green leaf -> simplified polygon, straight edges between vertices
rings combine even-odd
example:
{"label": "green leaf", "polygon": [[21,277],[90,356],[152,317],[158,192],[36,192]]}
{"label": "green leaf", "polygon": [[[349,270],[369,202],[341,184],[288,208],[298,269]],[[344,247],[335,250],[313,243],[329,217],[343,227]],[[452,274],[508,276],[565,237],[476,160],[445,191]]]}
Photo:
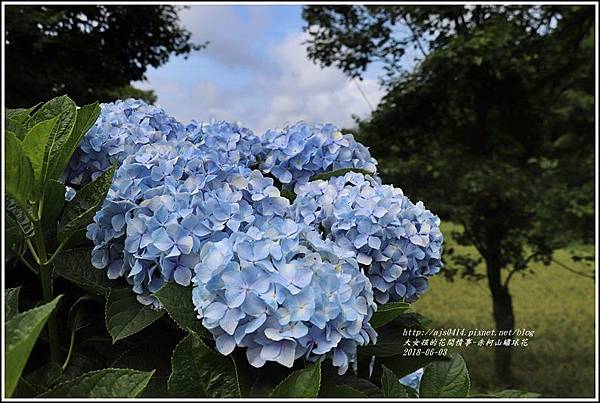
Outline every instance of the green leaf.
{"label": "green leaf", "polygon": [[14,317],[18,312],[18,298],[21,286],[14,288],[9,288],[5,290],[5,321],[7,321]]}
{"label": "green leaf", "polygon": [[[322,371],[321,382],[321,389],[319,393],[320,397],[352,397],[351,395],[343,396],[342,394],[350,394],[358,396],[357,392],[369,398],[380,398],[384,396],[382,390],[373,383],[366,379],[358,376],[349,371],[345,374],[341,376],[337,374],[337,370],[330,366],[324,368]],[[336,393],[340,394],[339,396]]]}
{"label": "green leaf", "polygon": [[362,392],[348,385],[337,385],[328,383],[322,385],[319,393],[319,397],[332,398],[368,398],[368,396]]}
{"label": "green leaf", "polygon": [[403,385],[399,381],[398,376],[384,365],[382,367],[383,373],[381,379],[381,383],[384,397],[389,398],[405,398],[409,397],[407,392]]}
{"label": "green leaf", "polygon": [[102,205],[112,182],[112,178],[116,168],[114,165],[112,167],[90,183],[86,185],[76,193],[75,197],[67,204],[58,228],[58,238],[60,242],[65,242],[78,230],[85,227],[91,222],[94,215]]}
{"label": "green leaf", "polygon": [[73,154],[80,144],[82,138],[96,121],[101,111],[98,102],[84,106],[80,108],[76,111],[76,119],[72,131],[62,146],[59,154],[56,159],[56,164],[51,173],[51,177],[60,177],[66,168]]}
{"label": "green leaf", "polygon": [[385,332],[383,331],[378,334],[377,343],[358,348],[358,353],[360,354],[379,357],[387,357],[396,356],[402,354],[404,348],[406,348],[405,343],[409,338],[402,335],[402,329],[385,329]]}
{"label": "green leaf", "polygon": [[140,396],[142,398],[150,398],[154,399],[161,398],[169,398],[167,386],[168,377],[164,376],[160,376],[154,375],[151,379],[149,383],[144,391]]}
{"label": "green leaf", "polygon": [[390,320],[386,325],[379,328],[378,331],[377,343],[373,345],[369,345],[358,348],[358,354],[380,357],[387,357],[396,356],[402,353],[403,349],[407,347],[405,344],[408,340],[414,340],[416,336],[405,336],[405,330],[423,330],[421,315],[415,315],[412,313],[399,313],[395,312],[396,318]]}
{"label": "green leaf", "polygon": [[49,135],[56,122],[56,118],[53,118],[40,122],[30,129],[23,139],[22,143],[22,147],[25,154],[29,159],[31,163],[34,175],[34,191],[39,191],[41,189],[42,181],[42,169],[44,161],[45,149]]}
{"label": "green leaf", "polygon": [[47,388],[32,383],[27,380],[26,377],[21,377],[18,382],[17,386],[14,392],[12,397],[17,398],[34,398],[47,391]]}
{"label": "green leaf", "polygon": [[28,130],[40,122],[46,120],[59,116],[62,113],[70,111],[75,105],[71,99],[66,95],[56,97],[45,103],[30,117],[24,120],[23,122]]}
{"label": "green leaf", "polygon": [[197,316],[192,300],[192,288],[181,286],[173,282],[165,284],[161,289],[157,291],[154,295],[158,299],[165,309],[170,317],[176,322],[179,327],[185,330],[194,332],[201,336],[209,336],[207,330],[202,326],[201,321]]}
{"label": "green leaf", "polygon": [[61,297],[60,295],[51,302],[16,315],[6,323],[5,358],[5,378],[6,396],[11,397],[23,370],[35,343],[42,329],[50,315],[56,307]]}
{"label": "green leaf", "polygon": [[56,180],[52,179],[46,183],[46,188],[43,197],[42,226],[46,234],[53,239],[55,239],[58,219],[63,209],[65,202],[65,196],[66,188],[64,184]]}
{"label": "green leaf", "polygon": [[168,383],[168,389],[171,396],[178,397],[237,398],[241,397],[234,364],[231,357],[226,357],[211,350],[203,344],[200,337],[193,333],[189,333],[176,347],[172,356],[172,371]]}
{"label": "green leaf", "polygon": [[426,329],[432,322],[430,319],[418,313],[414,312],[407,312],[401,314],[394,322],[398,323],[393,326],[401,326],[406,328],[417,329]]}
{"label": "green leaf", "polygon": [[76,121],[73,132],[78,134],[79,138],[79,141],[77,141],[71,153],[72,154],[78,146],[81,139],[89,130],[97,120],[101,112],[101,109],[97,101],[93,103],[82,107],[77,110],[77,116]]}
{"label": "green leaf", "polygon": [[25,237],[30,238],[35,235],[35,228],[30,218],[30,215],[25,212],[17,203],[12,197],[6,196],[5,201],[5,210],[8,215],[12,218],[14,222],[19,228],[22,233]]}
{"label": "green leaf", "polygon": [[15,135],[15,137],[21,140],[26,136],[27,130],[23,124],[17,120],[13,119],[7,117],[5,124],[5,135],[9,133]]}
{"label": "green leaf", "polygon": [[5,115],[6,119],[10,119],[20,123],[24,123],[28,119],[31,112],[38,107],[42,103],[39,103],[30,108],[21,108],[11,109],[5,108]]}
{"label": "green leaf", "polygon": [[281,196],[287,198],[292,204],[296,197],[296,194],[292,191],[286,188],[282,188],[280,192],[281,192]]}
{"label": "green leaf", "polygon": [[102,370],[85,373],[81,376],[63,383],[40,396],[44,398],[132,398],[139,396],[143,392],[154,372],[155,371],[148,372],[125,369],[108,368]]}
{"label": "green leaf", "polygon": [[27,208],[33,185],[34,178],[31,163],[25,154],[22,147],[21,141],[11,134],[6,134],[5,139],[6,145],[5,154],[6,158],[5,163],[5,182],[6,194],[14,199],[22,209]]}
{"label": "green leaf", "polygon": [[[68,142],[72,134],[76,119],[76,105],[67,97],[60,97],[63,101],[57,101],[54,107],[50,107],[46,108],[47,103],[26,122],[29,124],[36,124],[41,121],[55,117],[57,117],[56,123],[49,134],[44,153],[44,162],[42,170],[42,183],[44,184],[50,179],[59,179],[63,172],[66,165],[62,165],[62,157],[63,149]],[[52,103],[56,98],[48,103]]]}
{"label": "green leaf", "polygon": [[357,173],[361,173],[365,175],[372,175],[376,173],[370,171],[358,168],[345,168],[337,170],[316,175],[315,175],[308,180],[310,181],[323,180],[327,180],[333,177],[346,175],[344,174],[351,172]]}
{"label": "green leaf", "polygon": [[11,214],[5,214],[5,245],[7,253],[5,257],[5,261],[10,261],[17,251],[20,251],[23,244],[23,240],[24,238],[23,233],[20,227],[14,218]]}
{"label": "green leaf", "polygon": [[395,319],[409,308],[410,304],[403,302],[392,302],[384,305],[379,306],[376,311],[371,318],[370,323],[374,329],[381,327]]}
{"label": "green leaf", "polygon": [[304,369],[295,371],[278,385],[271,393],[270,397],[308,398],[315,398],[318,396],[321,382],[321,366],[320,361]]}
{"label": "green leaf", "polygon": [[490,394],[481,394],[471,395],[468,397],[475,398],[533,398],[537,398],[541,396],[541,394],[533,392],[529,392],[520,390],[512,389],[507,389],[501,391],[489,393]]}
{"label": "green leaf", "polygon": [[22,121],[26,120],[29,115],[26,108],[16,108],[12,109],[10,108],[5,108],[5,118],[7,119],[22,120]]}
{"label": "green leaf", "polygon": [[106,327],[113,340],[113,343],[136,333],[148,326],[158,319],[165,312],[162,310],[156,310],[150,306],[144,305],[137,301],[136,297],[130,288],[126,287],[112,288],[108,292],[106,304]]}
{"label": "green leaf", "polygon": [[433,355],[427,356],[423,354],[417,356],[400,356],[376,357],[376,365],[384,365],[391,370],[400,378],[428,365],[430,363],[442,361],[442,362],[451,360],[448,356]]}
{"label": "green leaf", "polygon": [[420,386],[419,393],[420,397],[431,398],[429,397],[442,398],[460,398],[468,396],[470,385],[470,380],[466,364],[463,359],[459,354],[455,353],[450,361],[435,362],[430,364],[425,367]]}
{"label": "green leaf", "polygon": [[106,270],[98,269],[91,264],[91,248],[78,248],[64,251],[55,258],[54,269],[57,274],[84,289],[97,295],[104,295],[115,283],[107,278]]}
{"label": "green leaf", "polygon": [[59,379],[63,374],[62,368],[58,363],[51,362],[44,365],[39,369],[24,377],[29,384],[42,388],[44,392],[49,388],[53,386]]}
{"label": "green leaf", "polygon": [[292,370],[278,363],[272,362],[268,362],[260,368],[255,368],[249,364],[245,351],[241,349],[235,349],[231,356],[234,362],[240,392],[243,397],[260,397],[267,398],[275,387],[287,377],[292,371]]}
{"label": "green leaf", "polygon": [[68,317],[68,329],[73,333],[91,325],[92,317],[89,307],[89,304],[85,303],[90,301],[98,303],[103,303],[104,301],[95,295],[86,294],[76,300],[70,307]]}
{"label": "green leaf", "polygon": [[[93,329],[90,329],[90,334],[88,339],[84,334],[79,335],[76,345],[73,350],[71,359],[63,374],[59,383],[62,383],[80,376],[88,372],[100,370],[106,368],[115,368],[110,364],[114,361],[114,357],[119,355],[129,347],[130,343],[127,339],[121,343],[113,344],[111,338],[106,335],[105,337],[103,313],[93,309]],[[138,368],[124,367],[128,369],[140,369]]]}

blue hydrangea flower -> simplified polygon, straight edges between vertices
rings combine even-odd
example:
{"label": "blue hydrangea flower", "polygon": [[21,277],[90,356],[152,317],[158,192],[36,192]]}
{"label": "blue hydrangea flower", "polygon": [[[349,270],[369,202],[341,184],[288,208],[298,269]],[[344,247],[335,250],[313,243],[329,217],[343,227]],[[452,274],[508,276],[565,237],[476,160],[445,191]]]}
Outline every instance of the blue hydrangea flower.
{"label": "blue hydrangea flower", "polygon": [[359,168],[375,173],[376,169],[376,160],[372,158],[367,148],[356,141],[351,134],[342,134],[338,128],[330,124],[309,125],[303,122],[299,122],[282,130],[267,130],[262,139],[263,150],[260,156],[260,168],[263,172],[271,174],[283,184],[293,188],[305,183],[313,176],[322,173],[347,168]]}
{"label": "blue hydrangea flower", "polygon": [[217,349],[224,355],[230,354],[236,346],[245,347],[247,358],[252,366],[261,367],[269,360],[291,367],[296,359],[303,356],[314,361],[329,355],[341,374],[351,365],[356,365],[357,347],[376,341],[376,333],[368,322],[376,308],[369,279],[360,272],[357,261],[346,253],[337,254],[339,248],[332,242],[321,239],[316,233],[286,217],[275,215],[271,217],[259,217],[247,230],[235,232],[219,241],[205,243],[200,253],[200,260],[195,268],[193,300],[202,323],[214,336]]}
{"label": "blue hydrangea flower", "polygon": [[439,227],[440,219],[424,208],[423,202],[413,203],[403,195],[401,190],[388,185],[381,185],[378,180],[365,175],[352,172],[326,181],[322,180],[314,181],[302,186],[292,207],[294,220],[321,229],[324,237],[332,240],[342,248],[353,252],[357,260],[365,269],[372,284],[377,302],[385,303],[390,299],[412,302],[426,291],[429,277],[439,272],[442,265],[441,258],[443,237]]}
{"label": "blue hydrangea flower", "polygon": [[[264,177],[259,171],[232,164],[225,164],[220,168],[213,163],[219,152],[201,143],[196,145],[182,139],[178,142],[159,142],[146,145],[127,158],[116,172],[105,202],[94,218],[94,222],[88,226],[87,235],[96,244],[91,255],[94,267],[106,269],[109,278],[125,277],[142,302],[158,304],[150,295],[167,282],[173,281],[184,286],[190,285],[193,269],[199,261],[199,254],[204,242],[219,240],[248,227],[257,220],[284,215],[289,209],[289,201],[281,196],[273,184],[273,179]],[[276,245],[269,245],[276,256],[279,252]]]}
{"label": "blue hydrangea flower", "polygon": [[65,184],[83,185],[90,182],[114,164],[120,164],[128,156],[134,154],[141,146],[163,140],[173,140],[186,136],[182,125],[173,118],[167,115],[162,108],[149,105],[140,100],[128,99],[100,105],[101,111],[99,118],[83,138],[78,149],[74,153],[65,172]]}
{"label": "blue hydrangea flower", "polygon": [[253,167],[257,162],[256,156],[260,154],[262,147],[260,139],[249,129],[241,126],[235,123],[214,120],[210,122],[199,122],[194,120],[185,127],[187,134],[187,140],[202,147],[212,151],[214,156],[220,158],[214,161],[215,165],[231,164],[249,167]]}
{"label": "blue hydrangea flower", "polygon": [[64,197],[65,201],[69,202],[70,201],[74,198],[76,194],[76,190],[69,186],[65,186],[65,195]]}
{"label": "blue hydrangea flower", "polygon": [[400,383],[411,388],[417,392],[418,394],[422,377],[423,376],[424,368],[421,368],[399,379]]}

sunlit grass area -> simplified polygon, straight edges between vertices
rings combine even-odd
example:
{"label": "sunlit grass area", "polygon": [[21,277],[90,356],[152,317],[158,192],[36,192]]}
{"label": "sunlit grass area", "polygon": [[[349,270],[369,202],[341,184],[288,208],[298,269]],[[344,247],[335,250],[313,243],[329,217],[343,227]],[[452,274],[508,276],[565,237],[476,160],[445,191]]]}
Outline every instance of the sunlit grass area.
{"label": "sunlit grass area", "polygon": [[[510,285],[516,319],[516,328],[527,328],[535,331],[535,336],[529,339],[529,347],[518,347],[513,350],[513,366],[514,388],[540,393],[547,397],[589,397],[594,395],[594,309],[595,285],[594,280],[573,274],[557,264],[547,265],[533,264],[534,274],[515,276]],[[431,327],[455,327],[493,329],[492,304],[486,280],[472,281],[456,276],[455,282],[449,282],[440,275],[430,280],[430,290],[413,306],[415,310],[433,320]],[[467,362],[472,380],[472,392],[477,393],[496,390],[500,388],[494,377],[494,348],[481,348],[472,345],[455,350],[462,354]],[[568,250],[560,250],[555,255],[555,259],[578,271],[591,275],[595,271],[592,264],[572,261]],[[447,235],[457,227],[446,223],[442,228],[447,238],[447,247],[457,247]],[[594,249],[592,245],[576,247],[583,253],[592,254]],[[484,268],[482,264],[477,270],[484,274]],[[473,253],[471,249],[459,249]]]}

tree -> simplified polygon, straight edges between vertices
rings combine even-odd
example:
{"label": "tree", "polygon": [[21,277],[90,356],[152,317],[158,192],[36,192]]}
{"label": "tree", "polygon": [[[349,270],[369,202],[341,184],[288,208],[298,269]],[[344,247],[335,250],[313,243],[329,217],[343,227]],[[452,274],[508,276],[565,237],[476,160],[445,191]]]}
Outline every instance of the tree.
{"label": "tree", "polygon": [[6,106],[11,107],[30,106],[42,99],[47,99],[66,93],[80,105],[98,100],[103,101],[114,100],[115,95],[134,94],[151,101],[154,96],[151,91],[142,91],[129,86],[132,81],[143,80],[148,66],[156,67],[165,63],[171,55],[186,55],[205,46],[190,43],[191,33],[179,25],[177,13],[179,7],[164,5],[146,6],[87,5],[57,6],[8,5],[5,9],[6,32],[5,38]]}
{"label": "tree", "polygon": [[[307,22],[309,58],[325,66],[336,65],[351,77],[360,77],[370,63],[382,62],[387,70],[387,94],[369,120],[360,122],[359,133],[380,162],[380,169],[385,180],[398,182],[410,197],[425,200],[434,211],[461,224],[464,230],[458,236],[459,243],[474,245],[485,263],[487,279],[493,302],[493,316],[498,330],[514,329],[515,319],[509,285],[515,274],[527,272],[530,262],[550,263],[554,250],[576,240],[594,239],[594,8],[585,6],[478,6],[310,6],[304,8],[303,15]],[[511,347],[496,347],[496,374],[503,383],[511,384]],[[452,255],[452,265],[462,267],[464,275],[474,275],[478,260],[462,255]],[[417,52],[418,66],[410,72],[405,67],[410,48]]]}

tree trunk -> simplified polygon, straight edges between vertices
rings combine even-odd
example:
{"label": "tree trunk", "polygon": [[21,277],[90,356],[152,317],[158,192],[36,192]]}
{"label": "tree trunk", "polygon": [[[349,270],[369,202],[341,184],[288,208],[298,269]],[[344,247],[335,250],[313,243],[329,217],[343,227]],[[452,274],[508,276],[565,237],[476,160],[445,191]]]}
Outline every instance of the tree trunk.
{"label": "tree trunk", "polygon": [[[501,267],[495,259],[486,261],[488,282],[492,296],[493,304],[493,315],[495,322],[497,332],[513,330],[515,322],[511,296],[507,288],[503,286],[500,275]],[[495,347],[495,370],[497,378],[501,383],[507,386],[511,386],[511,347],[502,345]],[[510,338],[509,336],[496,336],[501,339]]]}

